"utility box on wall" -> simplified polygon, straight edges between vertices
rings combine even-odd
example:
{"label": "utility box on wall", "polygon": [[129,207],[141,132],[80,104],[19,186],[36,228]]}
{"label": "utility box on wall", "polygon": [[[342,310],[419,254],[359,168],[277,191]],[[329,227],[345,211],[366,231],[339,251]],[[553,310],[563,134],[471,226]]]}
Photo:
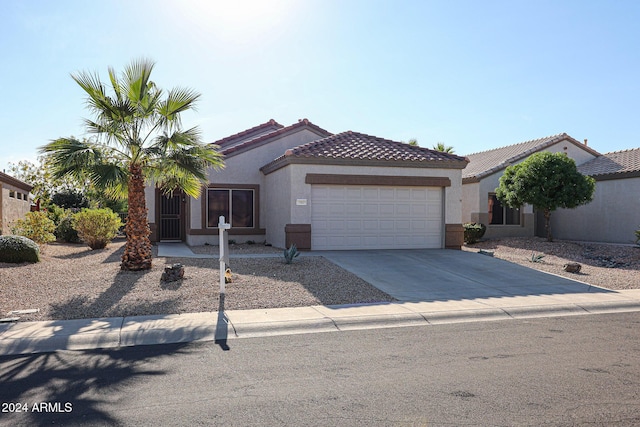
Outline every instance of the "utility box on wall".
{"label": "utility box on wall", "polygon": [[292,243],[296,245],[297,249],[302,250],[311,250],[311,224],[285,224],[285,239],[287,248],[291,247]]}

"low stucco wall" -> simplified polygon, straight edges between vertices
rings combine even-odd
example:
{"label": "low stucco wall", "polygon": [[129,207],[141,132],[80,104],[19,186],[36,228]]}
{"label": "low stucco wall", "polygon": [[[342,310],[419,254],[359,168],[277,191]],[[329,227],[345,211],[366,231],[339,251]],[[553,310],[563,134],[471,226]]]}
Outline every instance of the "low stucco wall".
{"label": "low stucco wall", "polygon": [[633,178],[597,181],[593,201],[587,205],[581,206],[575,209],[560,209],[553,212],[551,218],[552,233],[555,239],[591,241],[618,243],[634,243],[635,239],[634,231],[640,228],[640,177]]}

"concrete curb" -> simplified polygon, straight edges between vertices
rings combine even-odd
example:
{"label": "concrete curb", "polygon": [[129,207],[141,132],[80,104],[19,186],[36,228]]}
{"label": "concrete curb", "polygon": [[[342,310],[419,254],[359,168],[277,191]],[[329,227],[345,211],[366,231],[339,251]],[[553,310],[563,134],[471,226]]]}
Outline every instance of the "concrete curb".
{"label": "concrete curb", "polygon": [[223,313],[213,312],[60,321],[24,322],[0,325],[0,356],[52,352],[62,350],[80,350],[201,341],[224,341],[231,339],[281,335],[442,324],[592,314],[631,312],[640,311],[640,292],[631,292],[627,294],[620,293],[620,300],[599,301],[594,297],[592,301],[584,300],[574,304],[542,304],[539,299],[532,298],[527,305],[527,298],[490,304],[481,300],[407,302],[249,310],[231,310]]}

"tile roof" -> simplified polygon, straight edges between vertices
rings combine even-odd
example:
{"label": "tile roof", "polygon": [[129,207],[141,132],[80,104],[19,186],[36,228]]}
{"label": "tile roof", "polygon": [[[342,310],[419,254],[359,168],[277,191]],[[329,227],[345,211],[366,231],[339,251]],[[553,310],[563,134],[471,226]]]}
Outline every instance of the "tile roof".
{"label": "tile roof", "polygon": [[325,137],[333,134],[310,122],[307,118],[298,120],[298,122],[286,127],[282,126],[276,130],[261,134],[252,138],[243,140],[233,145],[222,146],[221,153],[226,156],[235,155],[264,144],[287,133],[306,128],[316,133],[320,137]]}
{"label": "tile roof", "polygon": [[463,180],[472,182],[499,171],[516,162],[536,152],[541,151],[550,146],[561,141],[566,140],[596,156],[601,154],[564,133],[559,134],[529,141],[472,154],[467,156],[470,162],[468,166],[463,171]]}
{"label": "tile roof", "polygon": [[612,179],[635,176],[640,176],[640,148],[635,148],[622,151],[618,151],[604,154],[577,167],[582,174],[589,175],[597,179]]}
{"label": "tile roof", "polygon": [[467,159],[458,155],[441,152],[356,132],[348,131],[321,139],[287,150],[284,155],[262,168],[265,173],[278,169],[288,163],[305,161],[323,163],[383,165],[401,162],[406,166],[411,165],[415,166],[434,167],[463,168],[467,163]]}
{"label": "tile roof", "polygon": [[285,127],[271,118],[269,121],[230,136],[223,138],[212,143],[222,148],[230,146],[251,138],[255,138],[271,132]]}

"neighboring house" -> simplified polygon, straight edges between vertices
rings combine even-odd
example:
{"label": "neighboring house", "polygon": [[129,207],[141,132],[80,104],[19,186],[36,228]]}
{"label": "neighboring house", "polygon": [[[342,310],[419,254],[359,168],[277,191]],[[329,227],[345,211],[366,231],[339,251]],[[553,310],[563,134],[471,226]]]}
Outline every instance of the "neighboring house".
{"label": "neighboring house", "polygon": [[218,244],[218,217],[223,214],[231,224],[230,237],[240,243],[250,240],[268,243],[282,248],[294,243],[301,249],[311,249],[460,248],[463,240],[462,219],[462,171],[468,162],[462,157],[350,131],[334,135],[305,119],[286,127],[273,120],[216,142],[225,158],[225,169],[209,171],[209,183],[200,198],[194,199],[177,194],[167,197],[150,187],[146,190],[152,241],[172,240],[183,241],[190,245]]}
{"label": "neighboring house", "polygon": [[31,210],[31,203],[29,198],[29,194],[33,187],[26,183],[0,171],[0,234],[10,234],[10,226],[12,222],[18,219],[24,218],[25,214]]}
{"label": "neighboring house", "polygon": [[640,147],[623,151],[608,153],[578,166],[578,170],[583,174],[592,176],[596,181],[596,186],[593,202],[574,209],[561,209],[554,211],[551,217],[552,234],[558,239],[592,241],[620,243],[633,243],[635,239],[635,230],[640,229]]}
{"label": "neighboring house", "polygon": [[577,165],[581,165],[600,157],[600,153],[588,147],[586,141],[582,143],[566,134],[560,134],[473,154],[467,156],[470,162],[467,168],[463,170],[463,200],[462,204],[463,216],[463,222],[478,222],[487,225],[486,238],[545,236],[543,212],[535,212],[532,206],[528,205],[517,208],[510,208],[502,205],[495,195],[495,191],[499,184],[499,180],[507,166],[522,162],[531,154],[544,151],[565,153],[575,161]]}

